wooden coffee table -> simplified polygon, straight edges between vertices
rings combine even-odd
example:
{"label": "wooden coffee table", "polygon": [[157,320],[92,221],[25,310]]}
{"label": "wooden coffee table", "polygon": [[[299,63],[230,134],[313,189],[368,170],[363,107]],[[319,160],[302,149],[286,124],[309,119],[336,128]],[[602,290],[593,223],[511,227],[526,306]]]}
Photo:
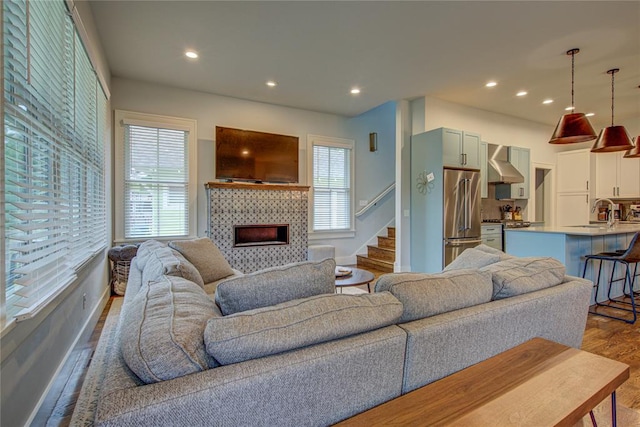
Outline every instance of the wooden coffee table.
{"label": "wooden coffee table", "polygon": [[336,290],[340,289],[340,293],[342,287],[357,286],[366,284],[369,293],[371,292],[370,288],[370,284],[374,279],[374,275],[369,271],[353,267],[348,267],[352,272],[349,276],[340,276],[336,277],[335,282]]}
{"label": "wooden coffee table", "polygon": [[343,421],[338,426],[461,426],[469,427],[492,426],[573,426],[610,394],[612,401],[612,426],[616,425],[615,391],[629,376],[629,365],[540,338],[535,338],[512,349]]}

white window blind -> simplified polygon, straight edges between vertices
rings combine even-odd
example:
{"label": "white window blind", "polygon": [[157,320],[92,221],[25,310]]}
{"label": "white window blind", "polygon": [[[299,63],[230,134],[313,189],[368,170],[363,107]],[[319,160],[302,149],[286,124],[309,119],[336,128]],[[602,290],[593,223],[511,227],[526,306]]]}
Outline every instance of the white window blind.
{"label": "white window blind", "polygon": [[145,126],[124,123],[124,238],[129,239],[142,239],[162,237],[185,237],[189,235],[189,132],[181,129]]}
{"label": "white window blind", "polygon": [[5,229],[3,257],[6,300],[1,318],[8,320],[14,317],[19,320],[33,316],[54,296],[75,279],[77,269],[99,250],[106,247],[105,170],[104,147],[108,119],[107,102],[69,16],[64,1],[41,1],[7,0],[2,2],[3,12],[4,78],[4,189],[3,196]]}
{"label": "white window blind", "polygon": [[343,146],[325,145],[320,142],[314,142],[313,147],[313,231],[344,230],[350,230],[352,218],[351,207],[351,163],[352,148]]}

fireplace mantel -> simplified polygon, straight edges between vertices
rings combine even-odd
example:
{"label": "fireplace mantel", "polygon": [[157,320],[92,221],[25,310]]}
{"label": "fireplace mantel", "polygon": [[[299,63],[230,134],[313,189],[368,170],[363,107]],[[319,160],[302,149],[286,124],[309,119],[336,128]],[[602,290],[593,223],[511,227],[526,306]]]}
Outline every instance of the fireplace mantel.
{"label": "fireplace mantel", "polygon": [[250,190],[261,190],[272,191],[277,190],[300,191],[309,191],[309,186],[292,185],[280,184],[263,184],[240,182],[208,182],[204,184],[206,189],[215,188],[243,189]]}

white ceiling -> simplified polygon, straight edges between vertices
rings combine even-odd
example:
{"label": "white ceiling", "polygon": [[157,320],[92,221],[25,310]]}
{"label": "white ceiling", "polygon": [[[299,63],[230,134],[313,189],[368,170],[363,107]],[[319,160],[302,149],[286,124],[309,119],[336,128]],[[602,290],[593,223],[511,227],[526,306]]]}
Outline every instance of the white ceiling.
{"label": "white ceiling", "polygon": [[[573,47],[582,50],[575,58],[575,111],[596,113],[590,120],[597,131],[611,122],[611,79],[606,70],[620,67],[615,77],[615,124],[638,129],[640,111],[640,1],[439,1],[411,2],[391,1],[355,2],[135,1],[89,1],[113,77],[134,79],[239,98],[353,117],[387,101],[414,98],[425,95],[554,126],[571,102],[571,58],[565,52]],[[195,61],[184,58],[186,48],[196,49],[201,57]],[[494,78],[499,86],[488,90],[483,84]],[[354,85],[363,89],[359,96],[348,94]],[[264,84],[271,78],[279,83],[272,89]],[[521,99],[514,94],[523,89],[530,93]],[[552,105],[541,105],[544,98],[556,99]]]}

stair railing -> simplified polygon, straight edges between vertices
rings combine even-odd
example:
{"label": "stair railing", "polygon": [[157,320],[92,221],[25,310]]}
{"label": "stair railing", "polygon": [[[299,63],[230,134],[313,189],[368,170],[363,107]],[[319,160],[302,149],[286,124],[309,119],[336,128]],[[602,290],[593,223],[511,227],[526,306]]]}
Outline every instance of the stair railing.
{"label": "stair railing", "polygon": [[393,182],[378,195],[374,198],[365,206],[355,213],[356,217],[360,216],[366,212],[371,208],[376,205],[379,201],[389,193],[395,189],[395,182]]}

